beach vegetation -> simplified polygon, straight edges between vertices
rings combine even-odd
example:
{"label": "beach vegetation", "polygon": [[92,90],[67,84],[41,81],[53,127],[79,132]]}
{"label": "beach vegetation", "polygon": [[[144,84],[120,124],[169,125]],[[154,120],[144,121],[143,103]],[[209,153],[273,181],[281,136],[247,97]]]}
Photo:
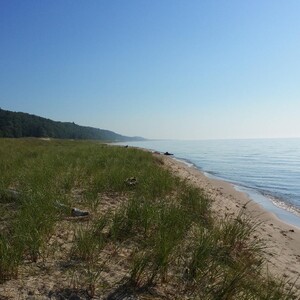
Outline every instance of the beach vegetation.
{"label": "beach vegetation", "polygon": [[[212,208],[212,200],[206,193],[176,176],[166,169],[162,157],[138,149],[104,145],[94,141],[74,141],[26,139],[0,139],[0,282],[4,283],[13,278],[18,280],[25,271],[39,264],[55,260],[60,261],[59,275],[68,277],[77,290],[86,289],[91,297],[116,293],[122,287],[127,287],[125,292],[144,294],[151,298],[151,291],[159,295],[168,292],[170,299],[295,299],[297,295],[291,284],[266,272],[265,242],[255,236],[257,221],[251,219],[243,212],[233,217],[215,218]],[[71,213],[73,207],[90,212],[87,216],[75,218]],[[59,245],[51,255],[47,248]]]}

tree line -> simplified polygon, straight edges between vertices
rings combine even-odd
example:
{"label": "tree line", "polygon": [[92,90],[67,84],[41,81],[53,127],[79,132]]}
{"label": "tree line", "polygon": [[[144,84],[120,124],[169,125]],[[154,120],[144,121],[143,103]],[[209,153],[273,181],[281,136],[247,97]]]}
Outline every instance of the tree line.
{"label": "tree line", "polygon": [[27,113],[4,110],[0,108],[0,137],[13,138],[29,137],[46,138],[73,139],[89,139],[96,140],[119,141],[141,140],[143,138],[135,137],[129,137],[118,134],[112,131],[78,125],[73,122],[63,122],[55,121]]}

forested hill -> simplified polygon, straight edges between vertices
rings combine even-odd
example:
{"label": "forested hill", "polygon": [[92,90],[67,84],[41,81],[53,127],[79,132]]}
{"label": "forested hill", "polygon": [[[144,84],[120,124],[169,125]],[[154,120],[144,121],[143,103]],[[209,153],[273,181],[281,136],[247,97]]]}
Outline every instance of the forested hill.
{"label": "forested hill", "polygon": [[112,131],[77,125],[77,124],[69,122],[59,122],[26,113],[8,111],[0,108],[0,137],[9,137],[13,138],[28,137],[38,137],[68,139],[89,139],[111,141],[124,141],[143,140],[143,138],[137,137],[131,137],[123,136]]}

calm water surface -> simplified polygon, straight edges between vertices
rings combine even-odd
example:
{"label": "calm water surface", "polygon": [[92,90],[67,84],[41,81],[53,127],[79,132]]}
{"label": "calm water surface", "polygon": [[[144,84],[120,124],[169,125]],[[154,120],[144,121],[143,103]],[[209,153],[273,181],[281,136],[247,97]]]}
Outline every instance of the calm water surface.
{"label": "calm water surface", "polygon": [[[131,146],[136,146],[163,152],[167,151],[173,153],[176,158],[184,160],[188,162],[209,175],[226,180],[235,184],[237,189],[241,189],[260,202],[268,209],[270,209],[280,216],[280,212],[273,208],[272,205],[293,212],[294,216],[288,216],[289,220],[295,217],[296,223],[300,222],[300,139],[253,139],[249,140],[212,140],[190,141],[155,141],[133,142],[127,144]],[[281,215],[286,213],[281,211]]]}

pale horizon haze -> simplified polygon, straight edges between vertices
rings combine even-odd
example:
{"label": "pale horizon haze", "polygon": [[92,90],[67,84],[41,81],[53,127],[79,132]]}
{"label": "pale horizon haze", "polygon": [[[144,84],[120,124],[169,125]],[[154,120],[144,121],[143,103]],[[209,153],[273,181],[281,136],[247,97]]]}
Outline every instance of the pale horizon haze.
{"label": "pale horizon haze", "polygon": [[172,0],[127,0],[78,1],[65,0],[42,1],[0,0],[0,108],[8,110],[26,112],[59,121],[73,122],[77,124],[111,130],[124,135],[158,139],[215,139],[300,137],[300,1],[257,0],[249,1],[219,0],[200,1]]}

